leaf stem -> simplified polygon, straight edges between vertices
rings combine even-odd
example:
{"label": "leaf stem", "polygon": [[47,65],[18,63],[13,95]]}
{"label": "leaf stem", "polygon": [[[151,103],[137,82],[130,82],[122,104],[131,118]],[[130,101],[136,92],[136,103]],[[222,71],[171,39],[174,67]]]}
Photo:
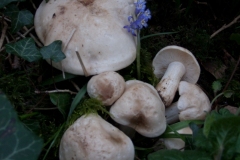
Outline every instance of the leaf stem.
{"label": "leaf stem", "polygon": [[140,30],[138,30],[137,33],[137,60],[136,58],[137,62],[137,77],[139,81],[141,78],[141,69],[140,54],[141,45],[140,40]]}

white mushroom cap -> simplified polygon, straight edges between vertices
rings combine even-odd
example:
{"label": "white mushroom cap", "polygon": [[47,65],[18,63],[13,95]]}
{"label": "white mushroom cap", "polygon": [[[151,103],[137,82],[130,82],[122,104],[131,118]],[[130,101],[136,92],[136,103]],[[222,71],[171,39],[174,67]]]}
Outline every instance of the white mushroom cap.
{"label": "white mushroom cap", "polygon": [[62,65],[64,71],[74,74],[80,75],[84,75],[83,69],[76,54],[76,50],[78,51],[88,74],[93,75],[106,71],[114,71],[122,69],[129,65],[135,60],[136,54],[136,39],[122,27],[129,24],[127,17],[134,14],[135,8],[133,4],[134,0],[55,0],[51,0],[47,3],[43,0],[36,12],[34,21],[36,33],[45,46],[56,40],[60,40],[64,43],[62,49],[66,56],[64,60],[59,63],[53,63],[53,66],[58,69],[62,70]]}
{"label": "white mushroom cap", "polygon": [[126,82],[126,88],[123,94],[113,105],[110,109],[111,116],[114,120],[120,124],[128,126],[134,129],[139,133],[147,137],[156,137],[160,135],[165,131],[166,127],[166,119],[164,115],[165,113],[165,107],[158,95],[157,91],[149,84],[136,80],[131,80]]}
{"label": "white mushroom cap", "polygon": [[211,109],[210,101],[206,94],[196,85],[183,81],[181,81],[179,85],[179,91],[180,97],[177,103],[177,106],[180,112],[179,117],[180,121],[187,120],[204,120],[206,116],[207,112],[209,112]]}
{"label": "white mushroom cap", "polygon": [[200,75],[200,68],[198,62],[190,51],[182,47],[176,46],[167,46],[158,52],[153,60],[152,64],[154,68],[154,74],[155,74],[157,78],[162,78],[158,85],[157,84],[156,88],[163,101],[166,106],[168,106],[171,104],[175,94],[176,93],[179,82],[182,80],[192,83],[196,83]]}
{"label": "white mushroom cap", "polygon": [[122,76],[115,72],[111,71],[108,71],[92,77],[89,81],[87,85],[87,91],[89,96],[93,98],[97,98],[97,99],[101,100],[104,105],[109,106],[113,104],[123,93],[125,89],[126,83],[125,85],[125,81]]}
{"label": "white mushroom cap", "polygon": [[182,47],[171,45],[173,46],[169,46],[165,47],[158,52],[153,60],[154,74],[155,74],[157,78],[161,78],[164,74],[167,69],[169,64],[172,62],[178,62],[182,63],[185,67],[186,71],[182,78],[182,81],[186,81],[190,83],[194,84],[198,81],[200,74],[200,68],[198,63],[196,59],[190,51]]}
{"label": "white mushroom cap", "polygon": [[91,115],[83,116],[80,118],[72,125],[67,129],[63,136],[61,140],[59,152],[59,156],[60,160],[118,160],[134,160],[134,147],[132,142],[129,137],[128,137],[122,132],[118,129],[106,121],[96,114],[89,114]]}
{"label": "white mushroom cap", "polygon": [[[185,146],[185,141],[184,141],[180,138],[165,138],[163,139],[164,145],[165,145],[167,149],[172,149],[183,150]],[[176,132],[180,134],[192,134],[192,129],[191,131],[190,127],[185,127],[187,128],[183,128],[177,131]]]}

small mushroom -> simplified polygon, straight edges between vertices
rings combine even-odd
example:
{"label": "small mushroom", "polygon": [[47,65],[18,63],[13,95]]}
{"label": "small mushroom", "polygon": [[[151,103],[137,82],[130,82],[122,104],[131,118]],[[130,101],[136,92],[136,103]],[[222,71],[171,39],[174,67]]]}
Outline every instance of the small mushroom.
{"label": "small mushroom", "polygon": [[52,62],[52,65],[56,68],[73,74],[82,75],[94,75],[106,71],[116,71],[126,67],[134,61],[136,57],[136,40],[132,35],[125,31],[123,27],[129,23],[127,19],[128,15],[133,15],[135,11],[134,0],[120,0],[122,1],[114,0],[52,0],[48,2],[43,0],[36,12],[34,22],[35,30],[39,38],[44,45],[48,45],[56,40],[62,40],[62,49],[66,56],[66,58],[59,63]]}
{"label": "small mushroom", "polygon": [[206,94],[200,89],[197,85],[189,83],[185,81],[181,81],[178,88],[180,96],[179,100],[175,103],[173,103],[170,107],[166,108],[166,117],[168,124],[169,124],[173,123],[179,120],[181,121],[186,120],[204,120],[206,116],[206,115],[211,109],[210,101]]}
{"label": "small mushroom", "polygon": [[130,80],[126,82],[126,88],[122,96],[111,106],[110,111],[112,119],[118,123],[132,128],[142,135],[148,137],[156,137],[160,135],[165,131],[166,127],[166,119],[164,115],[165,113],[165,107],[160,98],[157,92],[154,87],[149,84],[136,80]]}
{"label": "small mushroom", "polygon": [[134,147],[132,142],[129,137],[128,137],[122,132],[118,129],[106,121],[96,114],[88,114],[90,115],[85,115],[81,117],[72,124],[65,132],[61,140],[59,152],[59,156],[60,160],[118,160],[134,160]]}
{"label": "small mushroom", "polygon": [[[180,138],[164,138],[163,140],[164,144],[167,149],[171,149],[184,150],[185,145],[185,141],[184,141]],[[190,127],[185,127],[187,128],[183,128],[177,131],[176,132],[180,134],[188,134],[192,135],[192,129],[191,131]]]}
{"label": "small mushroom", "polygon": [[122,76],[115,72],[111,71],[108,71],[92,77],[89,81],[87,85],[87,90],[88,94],[90,97],[99,99],[105,106],[109,106],[113,104],[123,93],[125,89],[125,81]]}
{"label": "small mushroom", "polygon": [[197,82],[200,75],[200,68],[198,62],[190,51],[184,48],[177,46],[167,46],[159,51],[154,58],[152,63],[156,77],[161,79],[156,88],[166,107],[168,107],[172,102],[178,87],[180,81],[186,81],[194,84]]}

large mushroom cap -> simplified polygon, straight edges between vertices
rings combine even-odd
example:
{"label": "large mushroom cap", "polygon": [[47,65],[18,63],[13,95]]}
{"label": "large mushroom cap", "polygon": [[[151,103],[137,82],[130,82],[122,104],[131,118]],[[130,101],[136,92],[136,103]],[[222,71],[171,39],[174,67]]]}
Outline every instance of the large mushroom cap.
{"label": "large mushroom cap", "polygon": [[136,80],[131,80],[126,82],[126,88],[123,94],[112,106],[110,110],[111,116],[114,120],[120,124],[128,126],[134,129],[139,133],[147,137],[155,137],[161,135],[165,131],[166,127],[166,119],[164,115],[165,113],[165,107],[158,94],[154,87],[149,84]]}
{"label": "large mushroom cap", "polygon": [[168,66],[171,62],[178,62],[182,63],[185,67],[186,71],[182,78],[182,81],[186,81],[194,84],[198,81],[200,74],[200,69],[199,65],[197,61],[193,55],[190,51],[182,47],[171,45],[173,46],[169,46],[165,47],[158,52],[153,60],[154,74],[155,74],[157,78],[161,78],[164,74]]}
{"label": "large mushroom cap", "polygon": [[95,114],[89,114],[91,115],[83,116],[80,118],[72,125],[67,129],[63,136],[61,140],[59,152],[59,156],[60,160],[134,160],[134,147],[132,141],[125,134],[115,127],[106,121],[99,116]]}
{"label": "large mushroom cap", "polygon": [[128,24],[127,17],[134,14],[134,0],[55,0],[51,0],[47,3],[43,0],[35,15],[35,21],[34,19],[36,33],[45,46],[56,40],[61,40],[63,44],[62,48],[67,58],[60,63],[53,63],[53,66],[61,70],[63,65],[63,70],[72,74],[85,75],[76,54],[76,50],[78,51],[88,74],[91,75],[98,74],[105,71],[115,71],[124,68],[132,63],[136,56],[136,45],[135,38],[122,27]]}

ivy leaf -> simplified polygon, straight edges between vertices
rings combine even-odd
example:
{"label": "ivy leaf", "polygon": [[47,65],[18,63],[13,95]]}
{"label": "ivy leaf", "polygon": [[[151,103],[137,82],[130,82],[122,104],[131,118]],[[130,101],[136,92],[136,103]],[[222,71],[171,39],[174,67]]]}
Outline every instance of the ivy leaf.
{"label": "ivy leaf", "polygon": [[30,62],[32,62],[38,60],[42,58],[41,54],[35,44],[34,40],[31,38],[26,38],[14,43],[10,43],[5,45],[6,49],[6,52],[17,55],[26,60]]}
{"label": "ivy leaf", "polygon": [[0,8],[2,8],[12,2],[21,1],[26,1],[24,0],[1,0],[0,3]]}
{"label": "ivy leaf", "polygon": [[25,127],[25,125],[21,122],[20,122],[16,113],[16,112],[7,99],[5,95],[1,94],[0,95],[0,104],[1,102],[0,109],[0,159],[3,160],[10,160],[8,159],[17,160],[22,160],[26,159],[31,160],[37,160],[43,146],[43,142],[41,138],[38,137]]}
{"label": "ivy leaf", "polygon": [[63,115],[66,119],[66,116],[69,110],[71,103],[71,99],[72,101],[71,95],[68,93],[51,93],[50,95],[50,99],[53,104],[57,106],[59,110]]}
{"label": "ivy leaf", "polygon": [[33,15],[30,11],[26,10],[23,10],[19,11],[17,7],[13,5],[9,5],[8,7],[7,5],[7,10],[3,13],[6,15],[10,17],[12,23],[11,24],[11,32],[14,33],[15,33],[20,30],[23,26],[28,25],[34,24],[33,23]]}
{"label": "ivy leaf", "polygon": [[50,59],[55,62],[58,62],[64,59],[65,58],[67,57],[65,55],[61,50],[62,41],[58,40],[56,41],[55,41],[49,45],[41,48],[40,51],[43,57],[43,59]]}
{"label": "ivy leaf", "polygon": [[194,160],[212,160],[212,158],[204,152],[191,150],[180,151],[178,150],[159,150],[159,151],[149,154],[148,159],[149,160]]}

